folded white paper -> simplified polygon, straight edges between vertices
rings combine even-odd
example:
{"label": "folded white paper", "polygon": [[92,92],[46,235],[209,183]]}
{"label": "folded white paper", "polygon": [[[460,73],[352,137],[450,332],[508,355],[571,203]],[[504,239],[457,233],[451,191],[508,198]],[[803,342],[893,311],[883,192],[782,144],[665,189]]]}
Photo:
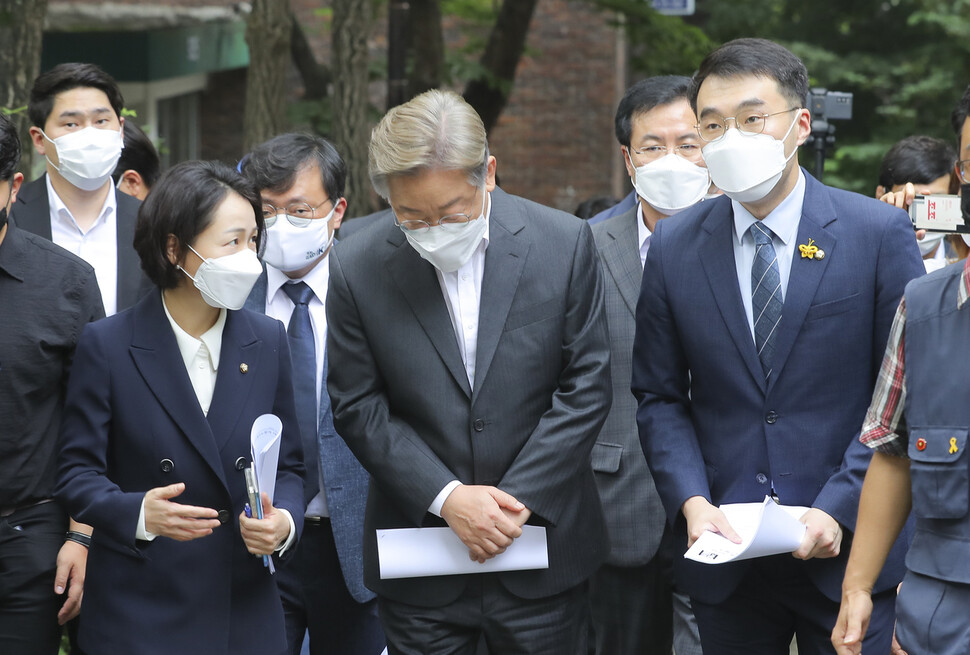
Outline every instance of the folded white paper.
{"label": "folded white paper", "polygon": [[257,476],[259,490],[266,493],[270,500],[274,501],[282,427],[281,419],[272,414],[265,414],[258,417],[254,422],[251,432],[251,441],[253,466]]}
{"label": "folded white paper", "polygon": [[762,503],[749,503],[727,504],[720,506],[730,524],[743,540],[739,545],[717,533],[705,531],[685,553],[684,557],[701,563],[714,564],[792,552],[798,548],[804,536],[806,526],[798,520],[810,508],[798,506],[782,506],[766,496]]}
{"label": "folded white paper", "polygon": [[377,531],[377,540],[381,579],[389,579],[536,569],[548,569],[548,556],[545,527],[524,525],[522,529],[523,533],[502,553],[482,563],[470,560],[468,548],[451,529],[446,527],[389,529]]}

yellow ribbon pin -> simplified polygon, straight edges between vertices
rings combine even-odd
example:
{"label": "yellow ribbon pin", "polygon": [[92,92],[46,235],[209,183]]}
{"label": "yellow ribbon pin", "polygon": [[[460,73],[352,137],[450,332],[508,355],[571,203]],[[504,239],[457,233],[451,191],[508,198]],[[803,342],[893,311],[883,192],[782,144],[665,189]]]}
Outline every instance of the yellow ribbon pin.
{"label": "yellow ribbon pin", "polygon": [[949,454],[953,454],[958,452],[958,448],[956,444],[956,438],[954,437],[955,438],[950,438],[950,442],[949,440],[950,445]]}
{"label": "yellow ribbon pin", "polygon": [[814,239],[810,238],[808,244],[800,244],[798,247],[801,254],[802,258],[814,259],[819,251],[818,247],[814,245]]}

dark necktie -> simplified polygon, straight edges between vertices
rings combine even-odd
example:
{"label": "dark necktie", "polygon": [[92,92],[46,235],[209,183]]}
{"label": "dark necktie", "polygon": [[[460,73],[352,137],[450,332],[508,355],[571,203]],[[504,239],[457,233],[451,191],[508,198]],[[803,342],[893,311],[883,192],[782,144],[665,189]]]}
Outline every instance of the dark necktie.
{"label": "dark necktie", "polygon": [[780,276],[776,253],[772,244],[772,231],[757,221],[749,228],[754,239],[756,249],[751,274],[752,306],[755,343],[766,381],[770,379],[778,325],[781,317],[783,305]]}
{"label": "dark necktie", "polygon": [[287,329],[291,357],[294,394],[298,424],[302,438],[306,476],[304,483],[305,500],[309,502],[319,491],[319,476],[317,434],[316,361],[314,338],[308,304],[314,295],[312,289],[302,281],[294,284],[284,284],[282,289],[293,302],[294,306]]}

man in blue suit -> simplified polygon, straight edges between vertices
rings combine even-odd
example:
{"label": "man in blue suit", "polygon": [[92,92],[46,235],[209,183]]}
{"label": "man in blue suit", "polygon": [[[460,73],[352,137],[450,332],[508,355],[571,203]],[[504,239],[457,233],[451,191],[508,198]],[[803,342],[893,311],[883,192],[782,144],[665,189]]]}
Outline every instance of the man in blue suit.
{"label": "man in blue suit", "polygon": [[[905,213],[864,197],[823,186],[797,166],[797,149],[811,134],[811,118],[805,104],[809,81],[803,62],[779,45],[759,39],[741,39],[713,51],[700,66],[690,92],[712,182],[728,196],[703,203],[656,227],[648,254],[637,311],[632,385],[639,402],[637,418],[641,442],[670,522],[684,539],[680,552],[707,530],[739,540],[718,505],[775,498],[783,505],[804,506],[805,539],[794,553],[711,566],[677,558],[677,578],[691,597],[705,655],[787,653],[794,634],[801,654],[831,652],[829,633],[837,615],[847,542],[854,528],[860,487],[870,457],[857,438],[872,391],[894,313],[906,283],[924,271]],[[875,609],[865,652],[888,652],[892,633],[894,589],[903,574],[904,532],[874,588]]]}
{"label": "man in blue suit", "polygon": [[289,654],[298,654],[308,628],[311,654],[377,655],[385,647],[374,594],[364,586],[362,562],[363,521],[369,477],[335,430],[327,391],[326,320],[325,301],[329,284],[329,253],[347,206],[344,192],[346,165],[334,147],[325,139],[303,134],[282,134],[255,148],[241,169],[260,192],[266,224],[265,272],[257,282],[247,302],[247,308],[275,317],[287,325],[294,371],[294,387],[307,467],[305,529],[294,558],[279,569],[277,580],[284,608]]}

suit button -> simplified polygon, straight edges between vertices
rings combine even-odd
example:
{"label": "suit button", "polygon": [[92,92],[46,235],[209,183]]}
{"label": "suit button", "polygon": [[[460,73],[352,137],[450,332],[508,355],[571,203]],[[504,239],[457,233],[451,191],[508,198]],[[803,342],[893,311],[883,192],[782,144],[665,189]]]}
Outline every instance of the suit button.
{"label": "suit button", "polygon": [[764,420],[769,424],[774,424],[780,416],[774,411],[769,411]]}
{"label": "suit button", "polygon": [[171,473],[174,469],[175,466],[173,460],[166,458],[159,462],[160,470],[164,473]]}
{"label": "suit button", "polygon": [[239,456],[235,461],[234,467],[238,471],[242,471],[246,467],[247,461],[245,457]]}
{"label": "suit button", "polygon": [[485,426],[485,422],[481,419],[476,419],[473,424],[474,430],[477,432],[482,432]]}
{"label": "suit button", "polygon": [[221,524],[225,525],[229,522],[230,518],[230,514],[228,510],[224,509],[218,511],[218,518]]}
{"label": "suit button", "polygon": [[768,479],[766,475],[762,473],[758,473],[756,476],[756,479],[759,484],[766,484]]}

